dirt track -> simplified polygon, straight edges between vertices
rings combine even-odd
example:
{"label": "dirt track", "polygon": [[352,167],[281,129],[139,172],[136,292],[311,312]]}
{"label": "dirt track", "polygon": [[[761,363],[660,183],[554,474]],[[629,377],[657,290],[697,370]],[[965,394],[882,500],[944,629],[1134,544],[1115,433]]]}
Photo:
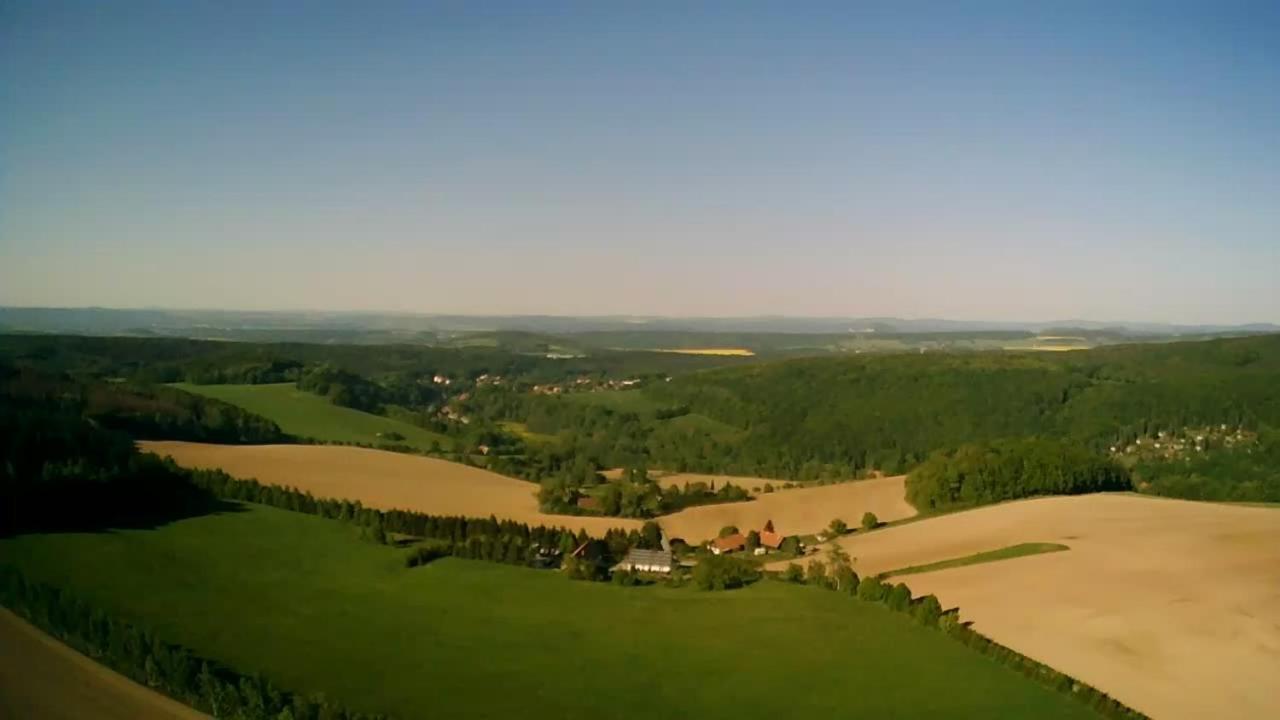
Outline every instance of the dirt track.
{"label": "dirt track", "polygon": [[0,719],[78,720],[90,718],[97,720],[208,720],[207,716],[139,684],[93,661],[35,628],[7,610],[0,609],[0,701]]}
{"label": "dirt track", "polygon": [[639,528],[640,521],[612,518],[553,515],[540,512],[535,494],[537,485],[477,468],[426,457],[344,446],[274,445],[240,446],[164,441],[147,441],[138,443],[146,451],[172,456],[180,465],[201,468],[219,468],[236,477],[256,479],[264,483],[291,486],[321,497],[359,500],[367,506],[382,509],[406,509],[441,515],[495,516],[536,525],[562,526],[599,535],[612,527]]}
{"label": "dirt track", "polygon": [[916,594],[935,593],[946,607],[954,607],[982,633],[1062,671],[1082,679],[1155,718],[1280,718],[1280,514],[1279,510],[1116,495],[1035,498],[912,523],[842,540],[863,575],[1034,541],[1060,542],[1072,550],[914,575],[904,579]]}
{"label": "dirt track", "polygon": [[744,532],[762,527],[767,520],[773,520],[777,532],[787,535],[814,533],[828,526],[832,519],[839,518],[851,526],[856,526],[864,512],[874,512],[882,522],[914,516],[917,511],[904,500],[904,476],[894,476],[809,488],[794,489],[759,495],[753,501],[693,507],[658,519],[667,535],[693,542],[714,538],[719,530],[726,525],[736,525]]}

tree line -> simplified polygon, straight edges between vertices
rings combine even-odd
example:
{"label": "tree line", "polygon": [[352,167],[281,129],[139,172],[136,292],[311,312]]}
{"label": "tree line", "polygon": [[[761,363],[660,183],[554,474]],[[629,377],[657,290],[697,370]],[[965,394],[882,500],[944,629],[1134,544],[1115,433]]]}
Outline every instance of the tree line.
{"label": "tree line", "polygon": [[90,604],[85,599],[55,587],[28,580],[18,569],[0,565],[0,603],[51,635],[84,654],[143,685],[217,718],[237,718],[243,720],[385,720],[386,715],[355,712],[320,695],[305,696],[280,689],[259,676],[243,674],[198,656],[182,646],[169,643],[145,629]]}

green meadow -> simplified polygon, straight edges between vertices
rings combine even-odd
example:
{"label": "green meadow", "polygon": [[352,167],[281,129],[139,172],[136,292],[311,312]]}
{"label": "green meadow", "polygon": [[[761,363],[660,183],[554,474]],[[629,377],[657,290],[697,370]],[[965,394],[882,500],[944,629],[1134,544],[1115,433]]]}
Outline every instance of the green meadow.
{"label": "green meadow", "polygon": [[72,589],[96,604],[241,671],[258,672],[291,691],[322,692],[358,710],[387,712],[401,718],[782,718],[803,716],[898,718],[1095,718],[1090,710],[897,613],[820,589],[765,581],[743,590],[715,593],[661,586],[630,588],[570,581],[558,573],[449,558],[413,570],[403,567],[402,550],[358,541],[352,528],[336,521],[243,504],[234,511],[175,522],[156,529],[24,536],[0,541],[0,561],[18,566],[32,578]]}
{"label": "green meadow", "polygon": [[919,565],[911,566],[879,574],[883,577],[893,577],[986,563],[1038,554],[1070,550],[1068,546],[1055,543],[1022,543],[990,551]]}
{"label": "green meadow", "polygon": [[326,398],[297,389],[292,383],[248,385],[203,385],[180,383],[173,386],[185,391],[221,400],[272,420],[287,433],[299,437],[327,441],[370,444],[374,445],[392,443],[387,435],[397,433],[406,439],[395,442],[427,451],[434,441],[447,448],[452,444],[446,437],[409,423],[333,404]]}

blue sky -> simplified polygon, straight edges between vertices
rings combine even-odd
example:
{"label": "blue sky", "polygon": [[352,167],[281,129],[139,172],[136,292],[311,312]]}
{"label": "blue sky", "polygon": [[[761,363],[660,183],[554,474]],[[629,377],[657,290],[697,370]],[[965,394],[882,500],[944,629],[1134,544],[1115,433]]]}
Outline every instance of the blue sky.
{"label": "blue sky", "polygon": [[10,0],[0,5],[0,305],[400,310],[425,312],[716,315],[879,315],[1038,320],[1070,318],[1219,322],[1280,321],[1280,6],[1275,3],[581,3],[65,2]]}

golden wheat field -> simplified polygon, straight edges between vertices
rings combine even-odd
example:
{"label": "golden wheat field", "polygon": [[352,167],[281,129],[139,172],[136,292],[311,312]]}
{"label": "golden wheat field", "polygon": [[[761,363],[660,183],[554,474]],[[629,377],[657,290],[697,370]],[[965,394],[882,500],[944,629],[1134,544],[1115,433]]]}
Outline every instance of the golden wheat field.
{"label": "golden wheat field", "polygon": [[946,607],[960,607],[962,619],[973,621],[976,630],[1029,656],[1091,684],[1157,719],[1280,717],[1280,538],[1280,510],[1108,494],[1034,499],[993,506],[846,537],[840,542],[856,559],[856,569],[864,575],[991,550],[1023,542],[1055,542],[1070,546],[1068,551],[935,571],[904,578],[916,594],[935,593]]}
{"label": "golden wheat field", "polygon": [[219,468],[234,476],[294,487],[320,497],[358,500],[367,506],[382,509],[403,509],[435,514],[510,519],[535,525],[561,526],[600,535],[611,527],[639,528],[640,521],[612,518],[555,515],[539,512],[534,484],[481,469],[432,458],[361,448],[340,446],[276,445],[239,446],[169,441],[145,441],[138,444],[143,450],[171,457],[180,465],[197,468]]}
{"label": "golden wheat field", "polygon": [[754,351],[747,348],[737,347],[709,347],[707,348],[663,348],[655,349],[654,352],[674,353],[681,354],[711,356],[725,356],[750,357],[755,355]]}
{"label": "golden wheat field", "polygon": [[[913,516],[917,511],[904,500],[904,475],[807,488],[794,489],[759,495],[751,501],[692,507],[658,519],[666,534],[693,542],[714,538],[722,527],[734,524],[744,532],[761,527],[771,519],[777,531],[785,535],[797,535],[819,532],[837,517],[856,527],[864,512],[872,512],[885,522]],[[743,480],[756,480],[749,478],[732,478],[736,481]]]}
{"label": "golden wheat field", "polygon": [[207,716],[139,684],[84,656],[32,626],[8,610],[0,609],[0,701],[0,718],[55,720],[80,720],[84,718],[103,720],[207,720]]}

